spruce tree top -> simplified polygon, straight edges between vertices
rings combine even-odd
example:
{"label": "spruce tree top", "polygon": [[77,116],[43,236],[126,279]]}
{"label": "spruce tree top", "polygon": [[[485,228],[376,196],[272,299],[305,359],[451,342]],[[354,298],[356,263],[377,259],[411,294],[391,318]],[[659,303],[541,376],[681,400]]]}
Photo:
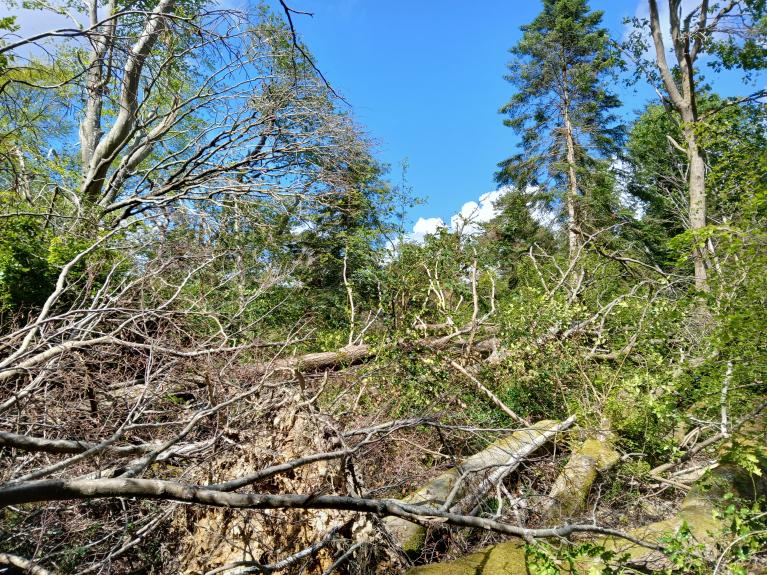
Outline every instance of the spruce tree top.
{"label": "spruce tree top", "polygon": [[616,51],[612,47],[607,30],[602,25],[602,11],[590,11],[587,0],[543,0],[543,9],[533,22],[522,27],[523,35],[518,44],[510,50],[513,57],[508,66],[509,73],[505,78],[516,87],[516,92],[500,112],[507,116],[504,122],[522,137],[521,152],[500,163],[496,177],[500,184],[513,184],[522,189],[529,185],[544,185],[548,179],[561,180],[563,155],[563,117],[567,110],[578,147],[579,164],[587,163],[588,158],[606,158],[617,150],[623,133],[612,111],[620,105],[618,98],[609,90],[608,84],[615,76],[619,61]]}

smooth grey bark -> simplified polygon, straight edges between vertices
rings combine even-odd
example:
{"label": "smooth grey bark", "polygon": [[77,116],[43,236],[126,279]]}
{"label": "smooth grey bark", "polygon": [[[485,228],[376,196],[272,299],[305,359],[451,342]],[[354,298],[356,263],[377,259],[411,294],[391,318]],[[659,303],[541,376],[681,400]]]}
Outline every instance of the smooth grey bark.
{"label": "smooth grey bark", "polygon": [[[92,204],[98,204],[101,199],[101,194],[107,173],[119,152],[126,144],[134,130],[139,106],[138,98],[140,81],[146,59],[165,27],[167,14],[173,11],[174,0],[161,0],[149,16],[143,30],[130,50],[122,72],[122,85],[119,96],[117,117],[106,135],[101,136],[101,118],[103,103],[103,90],[105,81],[104,58],[105,53],[113,48],[114,36],[105,34],[103,40],[96,43],[88,78],[86,112],[80,131],[84,175],[81,187],[81,196]],[[111,20],[107,26],[114,30],[115,20]]]}
{"label": "smooth grey bark", "polygon": [[[104,90],[111,75],[109,62],[113,45],[117,19],[113,18],[104,23],[100,23],[98,17],[98,3],[94,0],[90,0],[88,7],[90,26],[97,33],[92,35],[92,43],[93,49],[91,53],[87,71],[85,113],[80,125],[81,160],[84,172],[90,164],[96,145],[102,136],[101,123],[103,107]],[[115,0],[110,0],[106,8],[110,17],[114,15],[115,7]]]}
{"label": "smooth grey bark", "polygon": [[189,485],[165,480],[119,478],[115,479],[69,480],[56,479],[24,482],[0,487],[0,508],[28,503],[73,500],[86,500],[118,497],[172,501],[218,507],[249,509],[332,509],[401,517],[418,520],[441,519],[446,523],[462,527],[472,527],[527,538],[565,537],[579,532],[603,534],[625,539],[634,543],[656,549],[657,545],[647,543],[622,531],[601,527],[591,524],[576,524],[540,529],[529,529],[483,518],[452,513],[427,506],[406,504],[393,500],[331,495],[298,494],[227,493],[196,485]]}
{"label": "smooth grey bark", "polygon": [[[739,5],[736,0],[726,3],[711,19],[709,13],[710,8],[708,0],[703,0],[697,7],[697,22],[692,30],[691,21],[696,11],[691,11],[686,18],[682,18],[682,0],[668,0],[671,40],[680,80],[676,81],[666,56],[666,48],[661,27],[657,0],[648,0],[649,5],[651,34],[656,54],[656,64],[672,108],[679,114],[683,123],[683,131],[688,162],[689,225],[693,234],[705,227],[707,222],[706,193],[705,189],[706,169],[704,155],[699,143],[696,130],[698,122],[697,95],[694,77],[696,60],[705,42],[714,32],[719,22]],[[701,291],[708,291],[705,248],[699,240],[693,252],[695,271],[695,287]]]}

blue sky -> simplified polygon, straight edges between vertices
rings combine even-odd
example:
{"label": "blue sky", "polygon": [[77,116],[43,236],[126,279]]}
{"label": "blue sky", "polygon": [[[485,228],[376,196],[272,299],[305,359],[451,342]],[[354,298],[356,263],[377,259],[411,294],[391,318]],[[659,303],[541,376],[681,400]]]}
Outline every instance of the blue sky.
{"label": "blue sky", "polygon": [[[497,162],[512,154],[516,140],[511,130],[503,126],[498,110],[510,97],[513,87],[503,79],[508,58],[508,49],[520,39],[520,26],[531,21],[540,10],[540,2],[516,0],[288,0],[290,7],[315,13],[313,17],[294,15],[296,28],[314,54],[323,73],[351,105],[354,116],[378,143],[378,158],[392,166],[391,180],[399,181],[401,161],[408,159],[408,180],[415,194],[426,201],[411,211],[411,223],[420,218],[441,218],[448,221],[463,205],[496,188],[492,178]],[[646,13],[646,0],[592,0],[591,7],[605,11],[604,22],[617,39],[625,35],[624,17]],[[655,97],[652,89],[644,85],[635,90],[618,85],[628,118],[647,100]],[[730,78],[726,86],[717,86],[722,92],[740,92],[737,79]]]}
{"label": "blue sky", "polygon": [[[504,80],[509,49],[520,39],[520,26],[531,21],[542,8],[536,0],[287,0],[290,7],[315,13],[313,17],[294,15],[295,27],[313,53],[323,73],[351,105],[352,114],[377,143],[376,156],[391,167],[391,181],[400,182],[402,161],[408,160],[408,182],[416,196],[425,201],[410,211],[410,226],[422,217],[421,232],[439,219],[449,223],[452,215],[478,208],[485,219],[493,212],[487,194],[496,188],[493,178],[497,163],[513,153],[517,139],[510,129],[504,127],[498,109],[511,97],[513,87]],[[625,36],[624,17],[647,14],[647,0],[591,0],[592,9],[604,10],[604,23],[617,40]],[[61,17],[47,12],[17,10],[22,36],[68,24]],[[644,84],[632,89],[617,85],[629,121],[645,102],[656,98],[653,89]],[[736,74],[730,74],[711,83],[723,95],[748,93]],[[242,7],[257,0],[220,0],[222,5]],[[279,13],[283,13],[277,0],[266,0]],[[699,0],[682,0],[685,11]]]}
{"label": "blue sky", "polygon": [[[314,17],[294,16],[295,26],[314,54],[323,73],[351,105],[355,117],[378,143],[378,158],[391,165],[393,181],[399,181],[401,161],[408,159],[408,180],[415,194],[426,201],[411,211],[411,219],[441,217],[446,221],[465,204],[496,188],[492,177],[498,162],[512,154],[516,138],[509,128],[504,127],[498,110],[512,94],[512,87],[504,79],[509,48],[520,39],[520,26],[531,21],[540,10],[539,2],[518,0],[486,0],[469,2],[462,0],[289,0],[290,7],[314,12]],[[623,17],[635,14],[638,0],[592,2],[592,7],[605,10],[605,23],[618,38],[623,34]]]}

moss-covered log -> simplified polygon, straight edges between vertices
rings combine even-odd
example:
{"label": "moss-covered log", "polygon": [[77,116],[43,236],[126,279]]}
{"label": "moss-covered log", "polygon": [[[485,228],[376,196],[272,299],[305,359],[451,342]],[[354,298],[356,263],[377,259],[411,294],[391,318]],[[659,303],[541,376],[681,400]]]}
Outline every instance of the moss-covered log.
{"label": "moss-covered log", "polygon": [[612,468],[619,460],[620,456],[610,442],[609,433],[600,433],[595,437],[589,438],[573,451],[565,467],[554,482],[546,505],[545,512],[549,522],[557,522],[565,518],[573,516],[584,507],[592,486],[598,475]]}
{"label": "moss-covered log", "polygon": [[[663,537],[676,533],[685,524],[695,541],[711,548],[717,540],[717,534],[726,526],[714,514],[717,502],[721,502],[726,493],[732,493],[741,499],[752,500],[767,495],[767,479],[752,474],[735,465],[721,465],[709,472],[695,484],[684,500],[677,514],[669,519],[653,523],[631,530],[629,534],[649,543],[659,543]],[[417,567],[409,571],[409,575],[495,575],[524,574],[529,572],[524,541],[514,539],[453,561]],[[650,572],[665,567],[665,559],[662,554],[622,539],[608,537],[593,541],[609,550],[627,554],[632,565]],[[584,562],[582,573],[597,573],[601,571],[600,563]]]}

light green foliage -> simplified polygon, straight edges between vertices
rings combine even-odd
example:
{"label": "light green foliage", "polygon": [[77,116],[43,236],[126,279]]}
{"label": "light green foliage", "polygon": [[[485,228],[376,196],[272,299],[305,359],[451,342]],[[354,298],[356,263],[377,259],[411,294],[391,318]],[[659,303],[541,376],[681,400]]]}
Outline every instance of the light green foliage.
{"label": "light green foliage", "polygon": [[[476,261],[479,314],[484,315],[491,307],[490,301],[497,272],[490,267],[495,263],[485,246],[478,242],[477,238],[456,233],[441,228],[434,234],[427,236],[422,245],[407,243],[398,246],[398,256],[386,266],[383,286],[383,307],[395,330],[410,330],[419,319],[426,323],[441,323],[450,318],[454,326],[461,326],[470,320],[473,309],[471,279]],[[495,283],[496,298],[504,289]]]}
{"label": "light green foliage", "polygon": [[[19,28],[16,22],[16,16],[5,16],[0,18],[0,31],[16,32]],[[2,54],[0,57],[0,76],[4,73],[9,64],[9,60],[13,59],[13,55]],[[2,40],[0,40],[0,47],[6,43]]]}
{"label": "light green foliage", "polygon": [[645,454],[652,461],[667,461],[673,454],[677,440],[672,435],[672,431],[680,421],[673,383],[666,381],[663,375],[651,377],[637,373],[626,377],[614,388],[605,407],[607,416],[613,424],[622,445],[627,452],[639,452]]}
{"label": "light green foliage", "polygon": [[739,16],[742,29],[739,34],[730,34],[712,37],[709,41],[709,50],[719,58],[712,63],[716,68],[735,69],[741,69],[747,73],[767,68],[767,48],[764,41],[767,36],[767,3],[763,0],[748,0],[741,3]]}
{"label": "light green foliage", "polygon": [[[687,158],[675,145],[683,141],[681,122],[676,115],[658,104],[648,106],[632,126],[627,144],[629,167],[628,191],[641,202],[644,214],[641,220],[631,223],[628,233],[641,242],[657,264],[667,268],[688,254],[691,241],[703,241],[711,232],[702,232],[695,237],[685,233],[685,223],[679,216],[679,206],[685,204]],[[709,91],[698,96],[701,119],[696,126],[699,144],[704,149],[710,170],[706,178],[708,218],[712,222],[728,225],[743,218],[743,211],[760,188],[767,177],[765,157],[765,106],[761,104],[734,105]]]}
{"label": "light green foliage", "polygon": [[763,500],[747,501],[739,498],[731,492],[726,492],[714,513],[714,518],[721,527],[720,532],[710,533],[720,542],[714,555],[709,552],[705,544],[698,540],[687,523],[683,523],[677,532],[660,539],[666,550],[665,554],[671,564],[662,571],[663,575],[709,575],[715,567],[718,573],[727,573],[733,575],[747,575],[751,572],[752,562],[755,556],[763,551],[767,540],[767,523]]}
{"label": "light green foliage", "polygon": [[721,564],[733,575],[747,575],[749,571],[749,565],[752,558],[763,551],[767,542],[767,516],[764,499],[751,502],[741,500],[731,493],[726,493],[723,499],[721,508],[715,515],[725,526],[723,539],[728,542],[726,547],[720,553]]}
{"label": "light green foliage", "polygon": [[496,203],[497,216],[485,225],[484,243],[506,280],[508,287],[513,289],[519,281],[521,272],[517,268],[530,248],[534,246],[547,250],[555,249],[556,243],[555,234],[535,220],[531,214],[533,210],[542,208],[550,204],[552,196],[539,190],[521,191],[512,186]]}

